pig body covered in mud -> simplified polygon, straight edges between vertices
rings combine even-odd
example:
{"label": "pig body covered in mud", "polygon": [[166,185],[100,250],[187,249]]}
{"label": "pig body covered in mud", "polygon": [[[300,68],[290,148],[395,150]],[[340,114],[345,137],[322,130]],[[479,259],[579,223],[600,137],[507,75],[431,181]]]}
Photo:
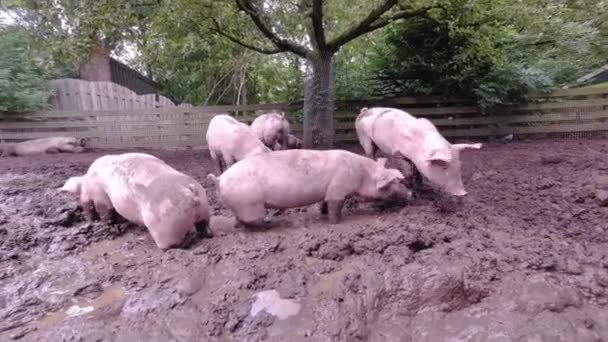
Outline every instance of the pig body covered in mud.
{"label": "pig body covered in mud", "polygon": [[275,149],[287,149],[289,144],[289,137],[290,125],[284,113],[272,112],[274,113],[270,113],[259,115],[250,125],[251,128],[257,136],[267,147]]}
{"label": "pig body covered in mud", "polygon": [[222,114],[214,116],[210,123],[206,134],[206,138],[211,157],[216,167],[216,171],[219,176],[222,172],[236,162],[251,156],[272,151],[263,144],[249,126],[236,120],[232,116]]}
{"label": "pig body covered in mud", "polygon": [[210,215],[205,189],[192,178],[177,171],[156,157],[141,153],[126,153],[118,155],[106,155],[95,160],[83,176],[69,178],[60,190],[79,195],[85,217],[89,220],[93,220],[96,212],[102,220],[112,220],[114,210],[128,221],[147,228],[158,247],[164,250],[168,248],[177,247],[184,243],[189,232],[196,229],[200,235],[212,236],[208,226]]}
{"label": "pig body covered in mud", "polygon": [[339,150],[316,151],[312,150],[287,150],[267,153],[249,158],[235,164],[218,178],[209,174],[209,178],[216,181],[221,202],[235,214],[239,223],[251,227],[259,227],[264,225],[265,208],[291,208],[305,206],[320,202],[322,214],[328,213],[330,223],[338,223],[341,218],[341,212],[344,201],[347,196],[355,194],[367,199],[399,200],[408,200],[412,193],[402,183],[403,175],[397,170],[385,168],[386,158],[376,161],[347,151]]}
{"label": "pig body covered in mud", "polygon": [[73,137],[51,137],[47,138],[35,139],[17,143],[10,143],[0,144],[0,156],[24,156],[48,153],[58,153],[62,152],[75,153],[80,153],[84,151],[85,140]]}
{"label": "pig body covered in mud", "polygon": [[413,163],[418,172],[425,176],[433,185],[452,195],[460,196],[467,195],[462,181],[460,153],[466,149],[480,149],[483,144],[451,144],[443,137],[429,120],[422,118],[416,118],[406,112],[397,109],[376,107],[362,109],[355,123],[358,139],[368,157],[374,158],[377,149],[392,157],[407,159]]}

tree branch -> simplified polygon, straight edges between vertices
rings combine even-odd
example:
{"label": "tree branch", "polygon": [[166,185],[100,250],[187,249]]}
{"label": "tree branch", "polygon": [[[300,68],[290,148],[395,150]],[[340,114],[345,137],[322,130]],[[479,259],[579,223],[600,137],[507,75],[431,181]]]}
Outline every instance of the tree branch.
{"label": "tree branch", "polygon": [[337,51],[340,47],[352,40],[368,32],[368,27],[375,21],[397,4],[398,0],[386,0],[383,4],[374,10],[369,13],[367,17],[360,22],[331,41],[328,45],[333,51]]}
{"label": "tree branch", "polygon": [[323,15],[322,0],[312,0],[312,12],[311,14],[312,24],[315,40],[319,49],[324,49],[326,46],[326,42],[324,30],[323,25]]}
{"label": "tree branch", "polygon": [[270,49],[263,48],[250,44],[248,44],[233,36],[225,32],[221,29],[219,24],[215,18],[212,18],[215,27],[211,30],[214,32],[226,38],[236,44],[251,50],[264,54],[275,54],[280,53],[285,51],[278,48]]}
{"label": "tree branch", "polygon": [[426,7],[421,9],[412,11],[401,11],[397,12],[393,15],[386,17],[382,18],[379,20],[373,23],[369,26],[370,30],[367,33],[374,31],[387,25],[397,20],[406,19],[421,16],[428,12],[431,8],[432,9],[436,7]]}
{"label": "tree branch", "polygon": [[337,51],[340,47],[353,40],[365,34],[372,32],[385,26],[397,20],[410,18],[422,15],[431,9],[436,8],[436,6],[426,7],[416,10],[401,10],[389,16],[381,17],[397,4],[397,0],[386,0],[384,4],[374,10],[365,18],[359,23],[343,33],[328,43],[328,47],[333,51]]}
{"label": "tree branch", "polygon": [[262,19],[262,13],[255,9],[253,5],[247,0],[235,0],[238,9],[244,12],[249,16],[261,33],[273,43],[281,52],[285,52],[289,51],[304,58],[309,54],[309,50],[304,47],[285,39],[278,37],[272,30]]}

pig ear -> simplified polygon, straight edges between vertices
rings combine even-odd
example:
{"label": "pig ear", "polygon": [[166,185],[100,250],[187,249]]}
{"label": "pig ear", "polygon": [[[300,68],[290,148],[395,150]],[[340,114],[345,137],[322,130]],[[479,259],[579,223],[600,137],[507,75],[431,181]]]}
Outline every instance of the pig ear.
{"label": "pig ear", "polygon": [[387,170],[390,172],[383,172],[381,176],[376,180],[376,188],[380,190],[391,184],[394,180],[399,179],[404,179],[404,176],[399,171],[395,170]]}
{"label": "pig ear", "polygon": [[385,167],[385,166],[387,162],[387,158],[378,158],[376,162],[380,165],[380,166]]}
{"label": "pig ear", "polygon": [[451,160],[451,155],[450,155],[444,150],[436,150],[431,153],[430,158],[427,159],[431,166],[437,166],[442,168],[447,169]]}
{"label": "pig ear", "polygon": [[452,147],[457,150],[461,151],[467,149],[479,149],[482,147],[482,143],[475,143],[473,144],[453,144]]}
{"label": "pig ear", "polygon": [[435,166],[440,167],[444,169],[447,169],[449,166],[449,162],[446,161],[442,159],[430,159],[429,162],[432,166]]}
{"label": "pig ear", "polygon": [[448,163],[450,162],[452,158],[449,148],[444,148],[446,149],[434,150],[432,151],[429,158],[428,159],[429,161],[433,162],[442,163],[440,162]]}

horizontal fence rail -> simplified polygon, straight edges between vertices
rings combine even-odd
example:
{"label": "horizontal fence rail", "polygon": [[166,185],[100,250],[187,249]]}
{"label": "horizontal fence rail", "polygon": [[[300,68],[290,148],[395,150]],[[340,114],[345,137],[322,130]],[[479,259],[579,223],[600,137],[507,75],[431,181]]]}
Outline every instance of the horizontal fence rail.
{"label": "horizontal fence rail", "polygon": [[[20,115],[16,117],[6,116],[0,119],[0,141],[9,142],[55,136],[71,136],[88,139],[88,146],[94,148],[128,148],[139,147],[162,148],[202,148],[206,146],[205,136],[210,119],[217,114],[229,114],[246,123],[251,123],[257,115],[274,110],[287,112],[293,134],[302,137],[302,119],[294,114],[301,110],[301,103],[280,103],[230,106],[147,108],[123,110],[66,110],[44,111]],[[496,109],[489,113],[484,113],[468,99],[444,99],[432,97],[413,98],[407,97],[378,100],[374,99],[340,102],[336,103],[335,122],[336,142],[357,142],[354,124],[356,118],[362,107],[382,106],[402,109],[417,117],[426,117],[434,123],[443,135],[449,138],[469,138],[502,136],[510,134],[525,135],[608,131],[608,88],[560,90],[550,94],[530,94],[531,102],[525,105]]]}

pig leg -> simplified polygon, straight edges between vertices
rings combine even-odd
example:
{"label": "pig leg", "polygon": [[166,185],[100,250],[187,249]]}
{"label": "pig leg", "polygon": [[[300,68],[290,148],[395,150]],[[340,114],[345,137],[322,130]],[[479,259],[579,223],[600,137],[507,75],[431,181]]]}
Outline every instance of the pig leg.
{"label": "pig leg", "polygon": [[360,136],[359,134],[359,139],[360,143],[364,150],[367,157],[374,159],[375,151],[375,145],[372,141],[371,138],[363,134],[361,134]]}
{"label": "pig leg", "polygon": [[247,228],[261,229],[266,227],[268,222],[265,218],[265,209],[263,203],[258,204],[247,204],[239,207],[235,212],[238,222]]}
{"label": "pig leg", "polygon": [[326,202],[327,204],[328,213],[329,219],[330,224],[336,224],[340,222],[341,220],[341,212],[345,201],[344,202],[344,199],[340,200],[330,200]]}
{"label": "pig leg", "polygon": [[216,152],[211,149],[210,150],[210,155],[212,159],[215,169],[217,176],[221,175],[223,171],[222,169],[222,165],[221,160],[223,158],[221,155],[221,153]]}
{"label": "pig leg", "polygon": [[50,147],[45,150],[45,153],[52,154],[58,153],[60,152],[58,148],[54,147]]}
{"label": "pig leg", "polygon": [[327,215],[328,213],[328,205],[327,201],[322,201],[319,206],[320,211],[322,215]]}
{"label": "pig leg", "polygon": [[81,192],[80,201],[83,213],[83,215],[86,221],[91,222],[95,220],[96,211],[94,202],[90,195],[86,190],[87,189],[83,189]]}
{"label": "pig leg", "polygon": [[100,220],[110,224],[113,224],[115,220],[114,211],[113,206],[109,203],[104,203],[104,201],[98,201],[94,203],[95,207],[95,209],[97,212],[99,216]]}
{"label": "pig leg", "polygon": [[203,220],[195,224],[196,231],[198,236],[204,238],[212,238],[213,234],[210,228],[208,220]]}

